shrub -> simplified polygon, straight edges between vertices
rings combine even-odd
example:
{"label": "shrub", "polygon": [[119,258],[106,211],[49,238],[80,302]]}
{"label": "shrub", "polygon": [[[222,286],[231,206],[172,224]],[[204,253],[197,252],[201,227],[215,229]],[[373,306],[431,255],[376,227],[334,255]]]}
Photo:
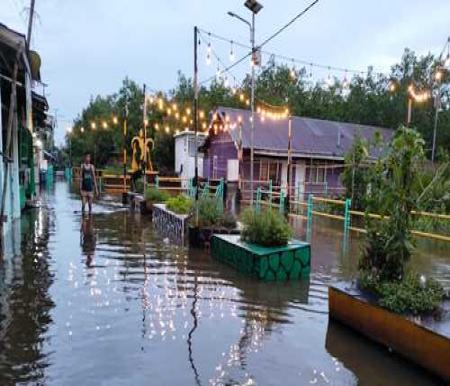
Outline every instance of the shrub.
{"label": "shrub", "polygon": [[391,311],[401,314],[411,314],[415,315],[431,313],[438,309],[444,298],[444,291],[441,285],[433,279],[428,279],[422,283],[418,273],[407,273],[402,280],[394,281],[383,281],[371,272],[366,271],[360,275],[360,285],[362,289],[368,290],[377,296],[379,305]]}
{"label": "shrub", "polygon": [[166,205],[168,209],[178,214],[182,214],[184,215],[189,214],[192,208],[192,200],[187,196],[183,194],[181,194],[174,197],[169,198],[166,202]]}
{"label": "shrub", "polygon": [[168,193],[164,191],[158,189],[154,187],[148,187],[145,194],[145,199],[147,202],[154,203],[162,203],[167,201],[170,197]]}
{"label": "shrub", "polygon": [[242,239],[248,242],[264,246],[277,246],[286,245],[292,235],[292,231],[291,228],[283,215],[276,211],[270,209],[255,211],[251,209],[246,209],[242,215],[243,229],[241,236]]}
{"label": "shrub", "polygon": [[222,204],[217,198],[213,197],[200,197],[196,205],[196,209],[198,210],[198,223],[199,227],[212,227],[216,226],[219,227],[221,226],[226,228],[231,229],[236,227],[236,218],[230,213],[224,213]]}
{"label": "shrub", "polygon": [[196,208],[198,211],[198,223],[200,227],[208,227],[218,225],[220,224],[220,221],[223,215],[223,211],[222,207],[220,203],[216,198],[212,197],[201,197],[196,204]]}

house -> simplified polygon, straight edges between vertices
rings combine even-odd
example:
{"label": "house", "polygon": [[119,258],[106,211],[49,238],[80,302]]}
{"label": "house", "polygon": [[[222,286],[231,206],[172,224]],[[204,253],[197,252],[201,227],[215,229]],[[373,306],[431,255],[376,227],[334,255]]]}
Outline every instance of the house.
{"label": "house", "polygon": [[[38,137],[33,128],[34,121],[39,122],[41,118],[38,113],[40,104],[44,114],[48,107],[45,98],[38,98],[38,94],[33,95],[34,83],[40,80],[39,68],[40,60],[37,54],[32,51],[27,51],[25,36],[0,23],[0,103],[1,107],[0,122],[0,129],[2,133],[0,137],[0,192],[4,205],[3,219],[7,226],[2,228],[8,230],[10,225],[19,217],[27,199],[33,198],[36,192],[35,186],[36,162],[42,150],[39,146]],[[11,97],[14,83],[16,91],[15,108],[11,109]],[[16,62],[18,63],[16,81],[14,82],[14,70]],[[33,109],[35,109],[36,119],[33,119]],[[9,122],[12,116],[11,127]]]}
{"label": "house", "polygon": [[[344,158],[357,136],[370,140],[377,131],[386,143],[391,138],[393,131],[385,128],[302,117],[291,117],[292,135],[291,147],[292,163],[290,182],[290,194],[302,199],[309,193],[335,196],[344,192],[340,177],[344,167]],[[242,191],[250,189],[251,111],[233,108],[219,107],[211,116],[208,136],[200,150],[204,153],[203,174],[204,178],[224,178],[228,181],[238,181]],[[255,186],[270,184],[284,191],[287,186],[289,117],[273,120],[255,112],[254,153],[254,176]],[[374,149],[372,157],[377,157],[378,150]]]}
{"label": "house", "polygon": [[[194,177],[195,173],[195,132],[193,131],[184,130],[179,132],[174,135],[175,143],[175,173],[184,180],[185,185],[188,179]],[[203,177],[203,154],[198,152],[198,169],[199,177]],[[202,146],[207,135],[203,133],[198,133],[197,141],[198,140],[197,146]]]}

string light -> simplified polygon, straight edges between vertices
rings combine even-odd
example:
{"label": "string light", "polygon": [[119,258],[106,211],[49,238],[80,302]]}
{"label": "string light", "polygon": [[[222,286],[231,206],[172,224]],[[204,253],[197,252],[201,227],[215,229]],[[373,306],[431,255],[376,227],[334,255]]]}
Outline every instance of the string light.
{"label": "string light", "polygon": [[168,135],[170,132],[170,127],[168,126],[165,127],[165,131]]}
{"label": "string light", "polygon": [[388,84],[388,90],[392,93],[396,91],[396,83],[392,80],[390,80]]}
{"label": "string light", "polygon": [[80,130],[81,133],[84,133],[84,127],[81,127]]}
{"label": "string light", "polygon": [[412,84],[408,86],[408,91],[410,95],[416,102],[421,103],[427,101],[430,97],[431,95],[429,91],[427,90],[425,90],[421,92],[416,92],[413,85]]}
{"label": "string light", "polygon": [[292,59],[292,68],[290,70],[290,76],[292,80],[295,80],[297,77],[296,68],[294,63],[294,59]]}
{"label": "string light", "polygon": [[159,131],[159,124],[157,123],[154,124],[154,129],[157,131]]}
{"label": "string light", "polygon": [[235,56],[233,46],[233,41],[231,41],[230,54],[230,62],[234,62],[235,58]]}
{"label": "string light", "polygon": [[113,124],[117,125],[118,123],[118,118],[115,116],[113,116]]}
{"label": "string light", "polygon": [[108,127],[108,125],[106,121],[103,121],[102,123],[102,127],[105,129],[109,128]]}
{"label": "string light", "polygon": [[91,129],[94,130],[96,129],[96,123],[95,122],[91,122]]}
{"label": "string light", "polygon": [[442,71],[438,69],[435,74],[435,79],[438,83],[439,82],[442,80],[443,75]]}
{"label": "string light", "polygon": [[199,114],[200,119],[203,119],[205,117],[205,113],[202,109],[201,111],[200,109]]}
{"label": "string light", "polygon": [[208,65],[212,64],[211,63],[211,43],[209,40],[207,48],[206,63]]}

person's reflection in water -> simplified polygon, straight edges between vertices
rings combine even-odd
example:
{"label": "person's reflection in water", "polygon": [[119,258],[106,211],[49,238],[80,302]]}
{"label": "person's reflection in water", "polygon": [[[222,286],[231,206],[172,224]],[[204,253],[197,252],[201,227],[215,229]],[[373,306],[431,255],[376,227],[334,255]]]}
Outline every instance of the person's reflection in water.
{"label": "person's reflection in water", "polygon": [[86,267],[92,267],[94,254],[95,254],[96,244],[96,238],[93,221],[93,217],[90,215],[88,216],[83,216],[82,219],[80,233],[80,243],[83,255],[87,256],[86,257]]}

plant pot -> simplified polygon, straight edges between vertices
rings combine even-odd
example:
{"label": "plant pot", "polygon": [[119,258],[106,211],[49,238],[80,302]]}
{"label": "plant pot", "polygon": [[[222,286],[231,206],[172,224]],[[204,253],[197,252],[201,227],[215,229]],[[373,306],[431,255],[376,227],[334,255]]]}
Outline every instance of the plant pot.
{"label": "plant pot", "polygon": [[[340,283],[329,287],[329,316],[350,327],[370,339],[392,349],[399,354],[439,376],[448,382],[450,381],[450,320],[439,322],[435,321],[432,317],[424,318],[419,323],[413,318],[397,314],[378,306],[373,298],[360,290],[353,283]],[[446,304],[446,307],[450,308],[450,304]]]}
{"label": "plant pot", "polygon": [[309,276],[311,259],[310,250],[310,244],[296,240],[290,240],[288,244],[284,246],[270,247],[265,247],[241,241],[240,235],[219,235],[215,234],[211,239],[211,252],[213,257],[232,266],[241,272],[261,280],[272,281],[276,280],[281,281],[298,279]]}

